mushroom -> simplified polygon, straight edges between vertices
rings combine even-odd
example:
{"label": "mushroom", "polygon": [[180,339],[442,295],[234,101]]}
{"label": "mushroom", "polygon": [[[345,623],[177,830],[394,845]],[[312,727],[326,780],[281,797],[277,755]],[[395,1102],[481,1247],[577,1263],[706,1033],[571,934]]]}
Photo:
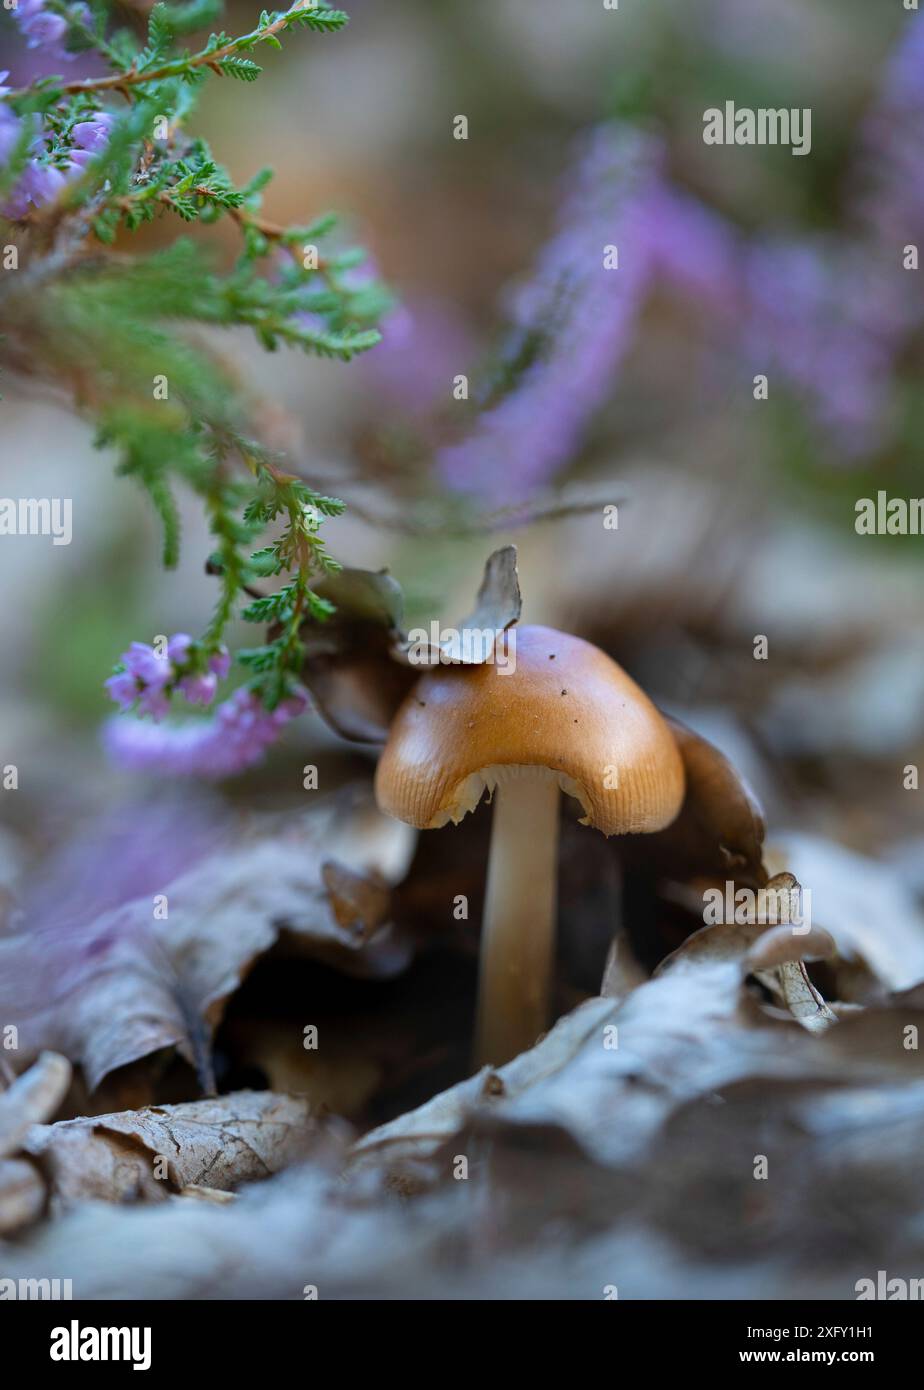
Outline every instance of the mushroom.
{"label": "mushroom", "polygon": [[660,831],[678,816],[684,796],[684,767],[675,737],[649,699],[622,669],[601,650],[578,638],[540,626],[522,626],[499,636],[496,661],[478,665],[440,665],[424,671],[394,716],[376,775],[376,795],[382,810],[420,829],[457,823],[477,806],[486,788],[495,801],[483,916],[475,1052],[476,1065],[500,1065],[534,1043],[547,1026],[555,930],[559,791],[577,799],[583,810],[582,824],[594,826],[607,836]]}

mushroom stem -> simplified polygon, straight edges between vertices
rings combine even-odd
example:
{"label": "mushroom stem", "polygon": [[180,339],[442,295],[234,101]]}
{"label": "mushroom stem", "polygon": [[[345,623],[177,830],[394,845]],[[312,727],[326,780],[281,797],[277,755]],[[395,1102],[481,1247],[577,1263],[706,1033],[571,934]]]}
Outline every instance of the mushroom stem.
{"label": "mushroom stem", "polygon": [[482,928],[475,1048],[475,1066],[501,1065],[531,1046],[547,1026],[555,934],[557,873],[558,778],[549,775],[529,776],[533,769],[515,769],[516,775],[503,778],[496,789]]}

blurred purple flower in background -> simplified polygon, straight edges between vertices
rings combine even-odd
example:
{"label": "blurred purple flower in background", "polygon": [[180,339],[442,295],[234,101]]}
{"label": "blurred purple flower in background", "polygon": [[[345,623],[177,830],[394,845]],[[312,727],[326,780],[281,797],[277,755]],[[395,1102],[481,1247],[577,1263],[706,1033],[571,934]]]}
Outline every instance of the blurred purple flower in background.
{"label": "blurred purple flower in background", "polygon": [[815,420],[848,459],[870,452],[881,443],[887,412],[895,338],[907,326],[900,304],[860,250],[828,240],[757,242],[748,248],[746,262],[747,313],[743,336],[744,353],[755,371],[779,371],[796,394],[804,396]]}
{"label": "blurred purple flower in background", "polygon": [[9,160],[20,134],[20,123],[8,106],[0,106],[0,166]]}
{"label": "blurred purple flower in background", "polygon": [[675,292],[703,302],[714,315],[731,320],[740,313],[743,300],[742,236],[730,222],[691,195],[673,188],[665,181],[654,191],[649,205],[647,230],[650,238],[654,277]]}
{"label": "blurred purple flower in background", "polygon": [[[593,413],[605,402],[641,308],[653,266],[649,221],[660,178],[660,149],[651,139],[628,127],[608,126],[595,130],[587,143],[573,187],[565,200],[556,234],[542,252],[533,278],[516,296],[512,311],[520,343],[527,334],[537,334],[538,354],[510,391],[481,415],[468,439],[441,450],[438,469],[454,490],[479,494],[498,502],[517,502],[545,483],[573,455]],[[607,268],[607,247],[616,247],[619,268]]]}
{"label": "blurred purple flower in background", "polygon": [[35,1010],[50,1009],[104,967],[119,968],[126,964],[125,951],[156,957],[158,924],[150,912],[120,913],[119,908],[161,892],[218,847],[227,831],[224,809],[205,792],[185,790],[182,801],[176,796],[136,799],[68,831],[50,853],[43,853],[41,872],[32,872],[23,885],[16,913],[28,930],[28,936],[0,933],[0,1013],[6,1019],[21,1018],[26,1048],[36,1020],[29,1017]]}
{"label": "blurred purple flower in background", "polygon": [[907,18],[901,40],[887,64],[881,90],[864,124],[858,165],[855,175],[857,208],[863,221],[883,242],[893,248],[894,264],[899,267],[902,246],[919,240],[924,233],[924,164],[921,153],[924,142],[924,11]]}
{"label": "blurred purple flower in background", "polygon": [[[660,284],[699,303],[705,319],[721,333],[720,343],[744,373],[773,373],[801,401],[828,443],[848,462],[878,450],[890,436],[894,363],[905,339],[923,317],[908,292],[900,259],[904,246],[924,233],[924,14],[910,22],[887,69],[883,93],[866,123],[863,141],[875,176],[864,209],[867,225],[891,245],[887,262],[850,237],[788,234],[751,240],[724,217],[673,185],[663,170],[663,152],[657,142],[629,127],[611,124],[593,131],[561,211],[557,232],[542,251],[531,279],[514,294],[511,333],[505,357],[514,381],[498,399],[492,397],[466,437],[439,450],[436,466],[450,488],[498,503],[520,501],[549,482],[575,456],[593,417],[617,385],[618,371],[651,288]],[[603,255],[606,245],[618,247],[618,269],[605,269]],[[532,338],[536,348],[517,378],[517,357]]]}
{"label": "blurred purple flower in background", "polygon": [[227,701],[217,707],[211,719],[172,726],[154,725],[137,720],[115,719],[104,725],[104,743],[111,758],[123,768],[163,774],[220,778],[239,772],[259,762],[270,745],[278,740],[286,726],[306,709],[308,702],[306,692],[298,691],[270,712],[254,692],[242,687]]}
{"label": "blurred purple flower in background", "polygon": [[215,674],[219,681],[227,678],[231,665],[231,658],[230,653],[226,647],[222,646],[219,650],[211,655],[208,660],[209,670]]}
{"label": "blurred purple flower in background", "polygon": [[384,403],[413,416],[419,416],[450,397],[452,379],[471,358],[474,348],[470,333],[448,305],[431,299],[403,303],[386,316],[382,324],[383,341],[382,349],[359,358],[359,368],[370,388],[383,398]]}
{"label": "blurred purple flower in background", "polygon": [[12,12],[30,48],[40,47],[52,48],[64,38],[69,28],[67,19],[45,9],[43,0],[18,0]]}

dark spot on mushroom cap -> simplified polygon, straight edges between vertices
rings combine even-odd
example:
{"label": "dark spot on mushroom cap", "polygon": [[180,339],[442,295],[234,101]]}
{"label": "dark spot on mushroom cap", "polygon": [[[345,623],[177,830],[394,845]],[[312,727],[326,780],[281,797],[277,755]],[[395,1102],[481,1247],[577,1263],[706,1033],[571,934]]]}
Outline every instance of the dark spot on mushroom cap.
{"label": "dark spot on mushroom cap", "polygon": [[568,692],[564,689],[562,689],[561,694],[563,696],[565,696],[567,693]]}
{"label": "dark spot on mushroom cap", "polygon": [[555,654],[553,653],[554,654],[550,654],[549,657],[550,660],[554,660],[555,658]]}

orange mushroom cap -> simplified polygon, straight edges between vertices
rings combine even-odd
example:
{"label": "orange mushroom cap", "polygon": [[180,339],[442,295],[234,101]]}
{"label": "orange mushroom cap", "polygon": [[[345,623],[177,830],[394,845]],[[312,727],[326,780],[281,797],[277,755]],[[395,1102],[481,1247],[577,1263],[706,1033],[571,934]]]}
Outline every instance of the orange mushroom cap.
{"label": "orange mushroom cap", "polygon": [[579,638],[539,626],[521,626],[503,635],[498,643],[499,660],[479,665],[440,665],[424,672],[396,713],[376,774],[376,794],[381,807],[396,818],[423,829],[459,821],[477,805],[485,789],[526,769],[545,769],[558,778],[562,790],[581,801],[584,822],[609,835],[658,831],[671,823],[679,813],[684,793],[684,768],[676,742],[668,725],[638,685],[604,652]]}

